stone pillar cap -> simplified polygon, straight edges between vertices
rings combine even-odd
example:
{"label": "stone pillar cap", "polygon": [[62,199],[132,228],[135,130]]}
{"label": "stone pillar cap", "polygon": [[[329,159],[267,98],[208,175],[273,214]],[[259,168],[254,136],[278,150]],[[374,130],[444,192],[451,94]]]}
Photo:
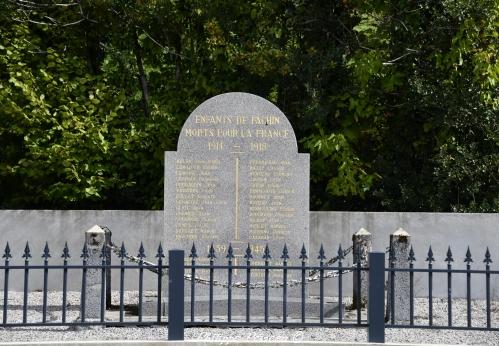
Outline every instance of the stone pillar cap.
{"label": "stone pillar cap", "polygon": [[393,236],[410,236],[410,234],[402,228],[400,226],[400,228],[396,230],[393,234]]}
{"label": "stone pillar cap", "polygon": [[85,233],[105,233],[105,232],[100,226],[96,225],[94,225],[94,226],[87,230]]}
{"label": "stone pillar cap", "polygon": [[371,235],[370,231],[369,233],[365,228],[361,228],[354,234],[357,235]]}

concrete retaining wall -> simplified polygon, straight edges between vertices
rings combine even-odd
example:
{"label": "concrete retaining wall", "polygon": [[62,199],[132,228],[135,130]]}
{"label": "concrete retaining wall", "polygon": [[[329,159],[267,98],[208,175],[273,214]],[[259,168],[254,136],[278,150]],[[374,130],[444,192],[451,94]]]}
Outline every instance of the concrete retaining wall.
{"label": "concrete retaining wall", "polygon": [[[59,341],[53,342],[26,342],[4,343],[0,343],[0,346],[40,346],[51,345],[84,346],[134,346],[136,345],[151,346],[227,346],[231,345],[238,346],[251,346],[255,345],[284,346],[289,345],[312,346],[318,345],[325,346],[371,346],[377,344],[367,343],[326,342],[300,341],[271,341],[267,342],[251,341],[207,341],[203,340],[195,341],[142,341],[118,340],[116,341],[67,341],[63,342]],[[385,343],[384,346],[416,346],[415,344],[403,343],[401,344]],[[433,345],[425,345],[429,346]]]}
{"label": "concrete retaining wall", "polygon": [[[492,268],[499,269],[499,214],[406,213],[342,212],[310,212],[310,243],[309,256],[313,264],[322,242],[328,258],[335,256],[340,242],[344,249],[351,245],[352,234],[362,227],[373,233],[373,250],[384,251],[389,243],[389,235],[401,226],[412,235],[412,242],[416,255],[416,267],[426,266],[425,258],[430,244],[436,260],[434,268],[442,268],[446,265],[444,261],[448,245],[452,248],[456,267],[465,268],[464,259],[467,247],[470,246],[474,261],[472,268],[485,268],[482,263],[487,245],[493,258]],[[13,256],[12,264],[21,264],[25,242],[29,240],[32,256],[32,263],[40,263],[44,244],[47,239],[52,254],[51,263],[58,263],[66,240],[71,251],[73,263],[80,263],[80,255],[84,239],[84,231],[96,224],[109,227],[113,233],[113,241],[117,244],[124,240],[129,254],[136,255],[142,240],[149,260],[154,261],[154,256],[163,234],[163,211],[83,210],[0,210],[0,251],[2,255],[5,244],[9,242]],[[485,278],[473,274],[472,296],[483,297]],[[459,275],[453,281],[455,297],[465,297],[465,275]],[[416,294],[422,296],[427,294],[426,276],[416,275]],[[30,281],[30,290],[37,290],[42,288],[41,272],[33,271]],[[443,284],[434,284],[436,295],[445,296],[444,274],[436,274],[434,280]],[[11,281],[11,290],[23,290],[22,273],[18,272]],[[492,281],[492,296],[499,300],[499,278],[497,274]],[[50,289],[60,289],[61,283],[60,277],[52,273],[50,279]],[[155,284],[154,273],[146,276],[146,288],[153,289]],[[70,288],[79,289],[79,273],[74,273]],[[133,275],[128,275],[127,282],[129,289],[135,289],[137,281]],[[335,284],[331,279],[331,291],[327,294],[334,294]],[[350,257],[345,261],[345,265],[353,263]],[[3,287],[3,277],[0,277],[0,287]]]}
{"label": "concrete retaining wall", "polygon": [[[350,245],[352,234],[362,227],[366,228],[373,236],[373,251],[385,251],[389,244],[389,234],[401,227],[410,233],[416,259],[415,268],[424,268],[428,266],[426,261],[428,249],[431,244],[435,260],[433,268],[446,268],[445,258],[448,246],[452,248],[454,268],[465,269],[464,259],[468,245],[474,261],[472,265],[472,269],[484,269],[483,259],[488,246],[492,256],[492,268],[499,269],[499,214],[420,213],[350,212],[312,212],[310,218],[310,246],[313,251],[318,251],[321,241],[326,249],[336,248],[338,243]],[[472,297],[485,297],[484,275],[472,275]],[[446,274],[434,274],[434,292],[436,296],[446,297],[447,293],[446,280]],[[453,280],[453,296],[458,297],[466,297],[465,274],[459,274]],[[427,296],[427,284],[426,275],[416,274],[415,278],[416,296]],[[499,275],[495,275],[492,284],[491,295],[499,300]],[[326,257],[330,257],[335,254],[329,250]]]}

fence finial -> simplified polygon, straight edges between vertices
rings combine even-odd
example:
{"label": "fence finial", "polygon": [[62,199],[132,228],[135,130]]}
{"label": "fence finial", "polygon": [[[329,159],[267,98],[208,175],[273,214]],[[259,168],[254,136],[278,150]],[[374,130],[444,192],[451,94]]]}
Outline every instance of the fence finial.
{"label": "fence finial", "polygon": [[212,260],[216,258],[215,250],[213,244],[213,243],[212,241],[209,251],[208,257],[211,261]]}
{"label": "fence finial", "polygon": [[426,261],[430,264],[435,261],[434,256],[433,258],[433,253],[431,245],[430,244],[429,250],[428,252]]}
{"label": "fence finial", "polygon": [[325,253],[322,242],[321,244],[321,247],[320,247],[318,259],[321,261],[322,261],[326,258]]}
{"label": "fence finial", "polygon": [[449,264],[454,261],[452,255],[451,249],[449,245],[447,252],[445,262],[447,262]]}
{"label": "fence finial", "polygon": [[124,243],[124,241],[122,241],[122,244],[119,251],[119,255],[120,259],[124,260],[126,258],[127,254],[126,249]]}
{"label": "fence finial", "polygon": [[71,257],[69,251],[68,245],[66,241],[65,244],[62,255],[60,256],[65,260],[66,260]]}
{"label": "fence finial", "polygon": [[287,261],[285,260],[289,259],[288,251],[286,243],[285,242],[281,257],[282,260],[283,258],[283,261]]}
{"label": "fence finial", "polygon": [[271,260],[270,250],[268,246],[268,245],[267,243],[264,251],[264,254],[262,258],[268,261],[270,258]]}
{"label": "fence finial", "polygon": [[80,258],[83,258],[84,261],[88,259],[89,257],[89,253],[88,248],[86,243],[85,243],[82,250],[82,255],[81,253]]}
{"label": "fence finial", "polygon": [[26,244],[24,251],[24,255],[23,253],[22,258],[25,258],[27,260],[32,257],[30,251],[29,245],[27,241]]}
{"label": "fence finial", "polygon": [[198,257],[197,252],[197,250],[195,246],[194,241],[191,248],[191,251],[189,255],[190,258],[194,259]]}
{"label": "fence finial", "polygon": [[464,261],[465,263],[466,261],[467,265],[470,265],[471,262],[473,262],[472,257],[470,250],[470,247],[468,246],[466,254],[466,257]]}
{"label": "fence finial", "polygon": [[304,261],[308,258],[306,250],[304,243],[303,243],[301,251],[299,258],[300,260],[301,258],[303,262]]}
{"label": "fence finial", "polygon": [[244,258],[248,261],[252,258],[253,258],[252,252],[249,242],[245,253]]}
{"label": "fence finial", "polygon": [[415,253],[413,249],[413,247],[411,244],[411,248],[410,248],[408,260],[409,260],[412,264],[415,260],[416,262]]}
{"label": "fence finial", "polygon": [[487,264],[485,265],[488,265],[493,262],[491,259],[491,254],[490,256],[489,248],[487,247],[484,261],[483,262]]}
{"label": "fence finial", "polygon": [[51,257],[48,245],[48,244],[47,240],[43,251],[42,258],[46,261]]}
{"label": "fence finial", "polygon": [[7,262],[10,258],[12,258],[10,247],[8,241],[7,243],[4,251],[4,255],[2,257],[3,259],[4,257]]}
{"label": "fence finial", "polygon": [[140,259],[142,259],[146,257],[145,252],[143,245],[143,244],[142,240],[139,248],[139,252],[137,257]]}
{"label": "fence finial", "polygon": [[340,243],[338,250],[338,258],[340,262],[343,258],[344,260],[344,252],[343,252],[341,244]]}
{"label": "fence finial", "polygon": [[157,253],[155,257],[159,259],[160,260],[165,257],[161,242],[160,241],[158,248]]}
{"label": "fence finial", "polygon": [[229,244],[228,251],[226,257],[226,258],[230,261],[235,257],[233,253],[233,248],[230,242]]}

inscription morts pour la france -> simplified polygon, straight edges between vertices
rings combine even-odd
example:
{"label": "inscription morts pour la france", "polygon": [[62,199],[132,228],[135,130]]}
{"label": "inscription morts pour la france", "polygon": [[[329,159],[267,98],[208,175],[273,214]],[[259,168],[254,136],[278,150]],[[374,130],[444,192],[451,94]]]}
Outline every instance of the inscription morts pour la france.
{"label": "inscription morts pour la france", "polygon": [[244,93],[228,93],[213,97],[196,108],[185,122],[178,140],[177,152],[165,152],[165,241],[168,248],[180,248],[185,250],[187,255],[195,242],[200,263],[205,262],[209,247],[213,243],[219,263],[224,263],[228,245],[232,244],[235,256],[234,265],[246,263],[243,257],[249,242],[253,256],[253,264],[263,264],[262,256],[267,243],[274,261],[280,260],[283,246],[286,242],[290,256],[290,262],[297,261],[303,243],[308,249],[309,235],[309,154],[298,153],[296,137],[287,117],[272,103],[255,95]]}

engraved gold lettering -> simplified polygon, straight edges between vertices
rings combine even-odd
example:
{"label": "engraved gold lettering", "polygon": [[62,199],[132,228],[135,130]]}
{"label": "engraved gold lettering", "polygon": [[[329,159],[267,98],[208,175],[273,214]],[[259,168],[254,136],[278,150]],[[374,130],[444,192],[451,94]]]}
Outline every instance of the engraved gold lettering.
{"label": "engraved gold lettering", "polygon": [[268,144],[264,142],[254,142],[250,143],[250,150],[253,151],[266,151],[268,146]]}
{"label": "engraved gold lettering", "polygon": [[232,117],[228,116],[212,116],[202,115],[199,115],[195,116],[195,123],[200,124],[232,124],[233,122]]}
{"label": "engraved gold lettering", "polygon": [[257,128],[255,132],[257,138],[288,138],[289,134],[288,130],[271,129],[261,128]]}
{"label": "engraved gold lettering", "polygon": [[236,123],[239,125],[243,125],[247,123],[247,117],[245,116],[237,116],[236,119]]}
{"label": "engraved gold lettering", "polygon": [[208,142],[208,150],[213,151],[218,151],[223,150],[223,142]]}
{"label": "engraved gold lettering", "polygon": [[250,160],[249,171],[249,237],[253,240],[282,239],[286,238],[291,227],[290,220],[296,215],[296,211],[294,207],[286,202],[296,191],[286,183],[293,174],[288,167],[290,164],[289,160],[261,160]]}
{"label": "engraved gold lettering", "polygon": [[277,116],[252,116],[251,119],[251,124],[254,125],[276,125],[280,123],[280,118]]}
{"label": "engraved gold lettering", "polygon": [[185,130],[186,136],[191,137],[211,137],[215,136],[215,131],[212,129],[207,128],[203,128],[197,129],[188,128]]}
{"label": "engraved gold lettering", "polygon": [[235,128],[225,129],[220,128],[216,130],[216,133],[217,137],[231,137],[233,138],[238,136],[239,134],[239,130]]}

